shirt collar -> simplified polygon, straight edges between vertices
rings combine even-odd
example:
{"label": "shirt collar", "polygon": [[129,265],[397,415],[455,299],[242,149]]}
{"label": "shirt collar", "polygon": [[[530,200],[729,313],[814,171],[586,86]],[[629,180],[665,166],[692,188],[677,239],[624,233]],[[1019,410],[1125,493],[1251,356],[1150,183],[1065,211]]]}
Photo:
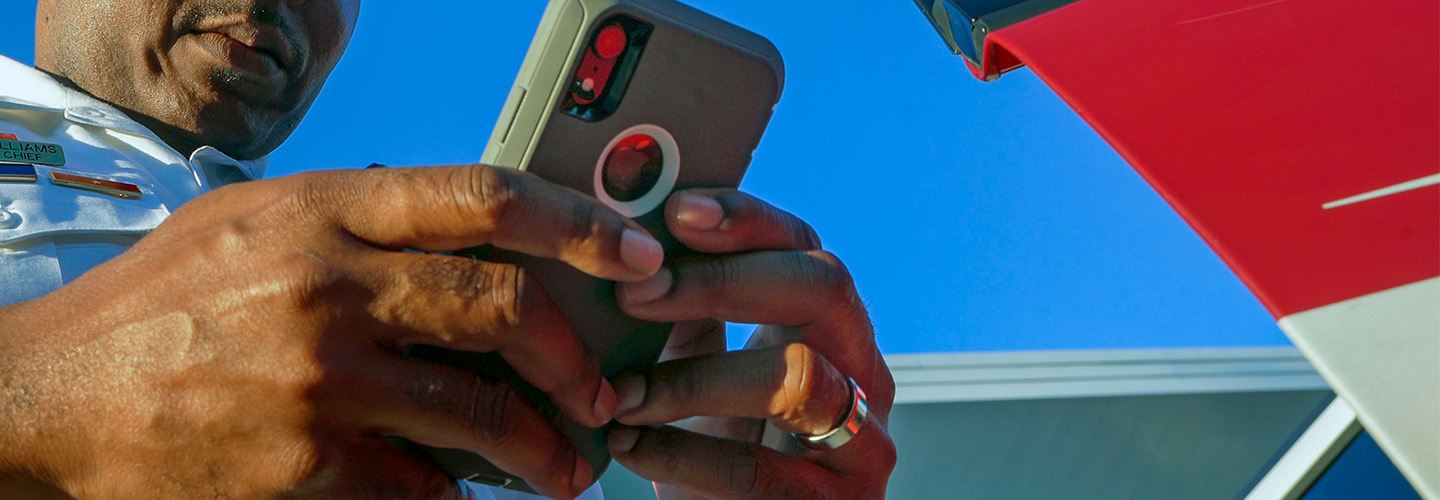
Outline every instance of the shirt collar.
{"label": "shirt collar", "polygon": [[[46,110],[62,113],[67,120],[75,123],[108,129],[142,137],[162,145],[166,145],[158,136],[111,105],[60,84],[48,74],[0,54],[0,108],[24,108]],[[252,160],[237,160],[210,146],[202,146],[188,157],[195,165],[208,170],[215,167],[236,169],[247,179],[252,180],[262,178],[269,164],[268,155]]]}
{"label": "shirt collar", "polygon": [[[237,160],[211,146],[202,146],[193,152],[189,159],[191,163],[205,171],[211,178],[210,182],[214,187],[239,181],[248,180],[255,180],[263,177],[269,163],[269,157],[265,156],[252,160]],[[239,171],[245,178],[235,178],[225,172],[227,168]]]}

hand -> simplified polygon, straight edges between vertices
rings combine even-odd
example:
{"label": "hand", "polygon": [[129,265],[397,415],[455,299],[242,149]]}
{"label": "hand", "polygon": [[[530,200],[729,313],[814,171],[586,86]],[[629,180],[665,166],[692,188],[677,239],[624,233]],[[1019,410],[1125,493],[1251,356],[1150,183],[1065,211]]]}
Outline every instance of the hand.
{"label": "hand", "polygon": [[572,497],[589,485],[592,470],[559,432],[507,384],[400,354],[406,346],[418,343],[471,351],[497,351],[528,381],[548,393],[568,418],[593,427],[609,421],[617,402],[600,369],[536,282],[513,266],[401,251],[447,251],[485,244],[561,260],[597,277],[625,281],[643,280],[661,266],[661,247],[643,229],[592,199],[518,171],[480,166],[311,173],[226,187],[189,203],[129,251],[41,299],[0,310],[0,481],[87,498],[455,498],[457,488],[442,472],[382,440],[395,435],[427,445],[476,451],[551,496]]}
{"label": "hand", "polygon": [[[730,190],[701,189],[678,193],[667,202],[665,217],[668,228],[682,244],[706,255],[677,261],[645,282],[623,284],[618,293],[624,311],[636,317],[656,321],[678,321],[662,362],[647,374],[629,374],[615,381],[621,404],[616,418],[627,426],[617,426],[609,436],[610,452],[629,469],[656,482],[662,498],[706,497],[727,499],[812,498],[882,498],[897,455],[885,425],[895,396],[893,379],[875,343],[871,323],[847,271],[836,257],[822,250],[812,229],[799,219],[747,195]],[[853,440],[835,450],[819,451],[802,447],[787,433],[820,434],[833,429],[849,408],[848,375],[869,395],[870,416]],[[726,353],[724,321],[761,324],[743,351]],[[683,420],[675,426],[648,427]]]}

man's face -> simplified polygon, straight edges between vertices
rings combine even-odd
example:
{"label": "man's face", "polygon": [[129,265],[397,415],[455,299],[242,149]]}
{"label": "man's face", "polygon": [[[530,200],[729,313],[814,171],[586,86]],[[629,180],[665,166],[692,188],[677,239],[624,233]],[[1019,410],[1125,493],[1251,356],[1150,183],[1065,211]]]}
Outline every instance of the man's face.
{"label": "man's face", "polygon": [[37,11],[36,66],[67,78],[92,95],[119,106],[184,154],[201,145],[212,145],[238,158],[256,158],[272,151],[288,137],[308,109],[347,45],[358,15],[360,0],[40,0]]}

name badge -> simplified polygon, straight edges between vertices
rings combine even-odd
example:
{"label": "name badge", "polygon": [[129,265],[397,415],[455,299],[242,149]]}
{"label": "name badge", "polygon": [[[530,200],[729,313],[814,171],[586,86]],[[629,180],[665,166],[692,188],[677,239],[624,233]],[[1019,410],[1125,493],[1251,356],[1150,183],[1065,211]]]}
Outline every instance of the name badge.
{"label": "name badge", "polygon": [[6,139],[0,139],[0,162],[36,164],[51,166],[63,166],[65,162],[63,148],[57,144],[30,142]]}

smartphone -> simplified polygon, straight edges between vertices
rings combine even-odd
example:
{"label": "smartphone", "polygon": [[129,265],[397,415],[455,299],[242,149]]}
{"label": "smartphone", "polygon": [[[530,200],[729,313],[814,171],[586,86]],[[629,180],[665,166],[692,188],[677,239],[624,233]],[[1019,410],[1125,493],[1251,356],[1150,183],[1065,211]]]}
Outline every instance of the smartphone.
{"label": "smartphone", "polygon": [[[665,201],[676,190],[697,187],[737,187],[744,174],[783,90],[783,65],[777,49],[765,38],[672,0],[551,0],[481,160],[487,164],[522,169],[592,196],[645,226],[664,245],[668,260],[688,253],[667,231],[662,218]],[[484,247],[461,253],[484,260],[517,263],[532,273],[568,319],[575,332],[602,362],[606,377],[647,369],[657,362],[673,325],[643,321],[626,316],[615,303],[615,283],[590,277],[562,263]],[[417,345],[409,353],[510,381],[532,405],[551,418],[594,469],[597,480],[610,463],[605,440],[607,429],[590,429],[564,420],[542,393],[522,381],[498,355],[459,352]],[[417,447],[454,477],[530,492],[530,486],[469,451]]]}

